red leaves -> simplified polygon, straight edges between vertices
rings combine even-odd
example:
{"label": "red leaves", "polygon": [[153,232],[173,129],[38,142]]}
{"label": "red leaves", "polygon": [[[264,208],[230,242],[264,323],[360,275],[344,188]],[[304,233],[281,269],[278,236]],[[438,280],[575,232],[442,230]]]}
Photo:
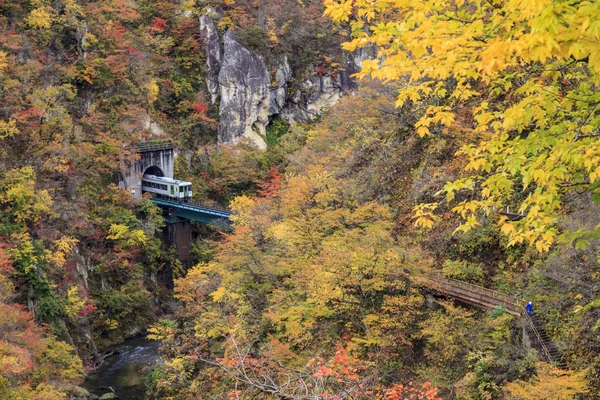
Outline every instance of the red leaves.
{"label": "red leaves", "polygon": [[205,103],[199,101],[190,105],[190,108],[196,113],[202,114],[206,112],[208,109],[208,108]]}
{"label": "red leaves", "polygon": [[27,125],[33,128],[38,127],[41,123],[41,118],[43,110],[38,107],[34,107],[12,114],[11,117],[15,119],[20,124]]}
{"label": "red leaves", "polygon": [[78,315],[82,317],[85,317],[89,315],[90,314],[95,313],[98,309],[95,305],[91,304],[86,304],[84,307],[79,310]]}
{"label": "red leaves", "polygon": [[117,23],[110,23],[105,27],[104,34],[105,38],[114,42],[118,47],[122,47],[124,44],[126,31],[125,27]]}
{"label": "red leaves", "polygon": [[316,69],[316,74],[320,76],[322,76],[326,75],[328,71],[327,67],[323,66],[324,65],[319,65]]}
{"label": "red leaves", "polygon": [[167,25],[167,21],[159,17],[155,17],[153,21],[152,25],[150,28],[150,30],[156,33],[162,33],[165,29]]}
{"label": "red leaves", "polygon": [[259,184],[259,188],[257,191],[258,194],[263,197],[268,199],[272,198],[276,196],[281,186],[282,177],[279,173],[277,166],[271,166],[268,174],[266,178],[266,182]]}

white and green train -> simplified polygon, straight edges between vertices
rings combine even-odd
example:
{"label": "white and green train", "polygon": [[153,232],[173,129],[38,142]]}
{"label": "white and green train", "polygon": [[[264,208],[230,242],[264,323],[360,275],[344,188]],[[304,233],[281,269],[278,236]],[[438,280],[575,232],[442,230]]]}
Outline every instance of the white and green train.
{"label": "white and green train", "polygon": [[159,176],[144,174],[142,180],[142,192],[150,192],[166,198],[187,201],[192,197],[192,182],[183,181],[165,177],[157,177]]}

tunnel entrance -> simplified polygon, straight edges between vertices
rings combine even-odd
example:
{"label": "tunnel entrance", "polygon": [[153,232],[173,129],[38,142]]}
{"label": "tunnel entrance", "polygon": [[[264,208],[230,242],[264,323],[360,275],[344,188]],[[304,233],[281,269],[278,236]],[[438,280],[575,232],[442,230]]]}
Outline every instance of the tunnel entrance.
{"label": "tunnel entrance", "polygon": [[155,166],[151,166],[144,171],[144,175],[154,175],[158,177],[164,177],[164,173],[163,172],[159,167]]}

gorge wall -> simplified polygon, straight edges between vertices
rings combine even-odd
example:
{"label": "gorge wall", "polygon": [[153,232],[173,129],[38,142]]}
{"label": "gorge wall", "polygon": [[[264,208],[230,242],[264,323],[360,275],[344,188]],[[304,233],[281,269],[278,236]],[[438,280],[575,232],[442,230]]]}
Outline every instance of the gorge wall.
{"label": "gorge wall", "polygon": [[369,55],[364,52],[357,54],[344,53],[342,57],[346,63],[333,71],[309,74],[299,74],[293,69],[289,60],[294,54],[282,54],[275,67],[269,68],[263,55],[247,48],[233,30],[228,30],[221,36],[216,28],[219,14],[212,9],[208,14],[200,17],[200,29],[203,36],[207,70],[206,83],[212,102],[219,105],[219,118],[218,143],[235,144],[240,138],[249,138],[260,148],[266,148],[265,138],[267,125],[276,115],[291,124],[311,121],[317,118],[325,108],[336,103],[340,97],[356,88],[356,84],[351,75],[358,71],[362,62]]}

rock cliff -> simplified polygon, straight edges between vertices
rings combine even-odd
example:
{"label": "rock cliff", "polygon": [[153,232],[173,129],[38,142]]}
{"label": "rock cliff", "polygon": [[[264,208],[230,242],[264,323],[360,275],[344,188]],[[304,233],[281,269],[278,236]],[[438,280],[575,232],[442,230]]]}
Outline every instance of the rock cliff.
{"label": "rock cliff", "polygon": [[[313,120],[321,114],[325,108],[336,103],[343,94],[355,89],[356,85],[350,75],[357,71],[365,55],[361,54],[345,54],[345,69],[332,74],[316,75],[303,79],[295,76],[288,60],[288,56],[283,56],[271,76],[263,56],[245,47],[233,31],[229,30],[220,38],[214,20],[216,12],[212,11],[207,15],[200,17],[200,29],[203,34],[207,67],[206,82],[213,104],[218,102],[220,122],[218,136],[219,143],[233,144],[242,138],[249,138],[260,148],[266,148],[264,139],[266,128],[272,118],[278,116],[291,123],[305,122]],[[297,82],[292,90],[290,82],[293,78]]]}

